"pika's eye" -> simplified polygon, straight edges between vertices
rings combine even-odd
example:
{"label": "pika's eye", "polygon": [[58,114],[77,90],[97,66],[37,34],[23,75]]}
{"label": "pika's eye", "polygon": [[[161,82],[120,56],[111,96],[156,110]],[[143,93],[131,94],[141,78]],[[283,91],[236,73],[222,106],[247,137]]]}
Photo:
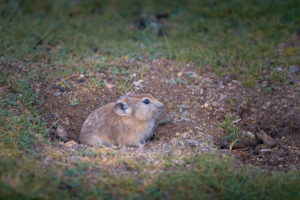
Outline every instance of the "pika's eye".
{"label": "pika's eye", "polygon": [[149,99],[145,99],[144,98],[143,103],[148,104],[150,103],[150,100]]}

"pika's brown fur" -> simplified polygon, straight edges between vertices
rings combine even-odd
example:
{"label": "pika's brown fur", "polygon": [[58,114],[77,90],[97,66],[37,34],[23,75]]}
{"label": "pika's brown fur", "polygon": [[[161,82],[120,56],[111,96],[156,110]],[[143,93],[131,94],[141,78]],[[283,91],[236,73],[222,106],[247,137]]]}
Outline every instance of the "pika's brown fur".
{"label": "pika's brown fur", "polygon": [[114,103],[110,103],[93,111],[86,119],[82,127],[79,138],[80,143],[84,144],[97,146],[105,144],[111,145],[116,145],[120,144],[138,146],[146,143],[146,139],[150,137],[153,131],[156,121],[163,110],[164,105],[152,96],[149,94],[141,94],[137,95],[133,94],[127,94]]}

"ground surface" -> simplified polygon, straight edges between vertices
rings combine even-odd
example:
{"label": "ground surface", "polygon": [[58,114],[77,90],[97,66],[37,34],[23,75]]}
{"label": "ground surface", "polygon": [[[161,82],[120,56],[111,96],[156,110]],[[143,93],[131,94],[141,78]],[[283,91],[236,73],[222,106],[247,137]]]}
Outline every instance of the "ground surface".
{"label": "ground surface", "polygon": [[[44,102],[44,116],[50,126],[57,121],[56,126],[61,125],[66,128],[70,140],[78,141],[78,135],[85,119],[90,112],[104,104],[116,101],[121,94],[117,85],[114,85],[117,78],[132,79],[128,82],[126,91],[137,93],[150,93],[166,104],[165,114],[161,117],[161,122],[168,119],[166,123],[157,127],[154,137],[145,148],[145,153],[151,150],[158,153],[166,150],[171,152],[179,149],[183,145],[189,146],[199,150],[209,151],[222,148],[228,149],[233,139],[228,140],[224,139],[227,135],[221,127],[226,117],[232,119],[240,119],[233,125],[241,127],[235,137],[241,139],[233,146],[233,150],[230,154],[248,163],[273,169],[299,169],[300,144],[299,131],[300,124],[299,95],[299,81],[293,73],[289,73],[289,79],[292,84],[279,83],[268,88],[268,77],[256,90],[245,88],[241,82],[229,76],[222,78],[218,77],[208,69],[200,69],[192,65],[162,60],[155,60],[151,62],[147,62],[132,60],[117,60],[114,64],[127,70],[131,66],[136,66],[135,70],[122,74],[113,74],[109,71],[83,74],[72,76],[64,83],[69,85],[63,89],[57,85],[61,80],[45,85],[40,85],[40,100]],[[257,138],[255,139],[255,133],[263,131],[272,136],[278,141],[276,147],[270,148]],[[92,90],[91,79],[96,79],[103,83],[103,87]],[[71,105],[75,98],[78,105]]]}
{"label": "ground surface", "polygon": [[[300,143],[300,55],[299,40],[300,6],[297,0],[201,1],[162,0],[158,1],[116,0],[107,1],[59,0],[12,0],[0,2],[0,199],[273,199],[299,199],[300,192]],[[84,120],[91,111],[107,103],[115,101],[127,92],[150,93],[166,105],[164,113],[160,119],[152,137],[142,149],[122,146],[100,147],[89,147],[78,143],[78,134]],[[58,137],[56,128],[62,126],[69,133],[67,140]]]}

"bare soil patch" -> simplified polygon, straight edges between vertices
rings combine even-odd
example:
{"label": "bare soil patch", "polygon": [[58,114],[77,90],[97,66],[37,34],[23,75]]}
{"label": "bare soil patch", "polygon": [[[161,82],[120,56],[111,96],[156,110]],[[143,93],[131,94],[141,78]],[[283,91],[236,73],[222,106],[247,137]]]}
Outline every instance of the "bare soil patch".
{"label": "bare soil patch", "polygon": [[[185,64],[163,60],[143,61],[124,59],[117,62],[108,69],[89,72],[72,76],[64,80],[60,79],[52,83],[38,85],[40,92],[39,99],[43,101],[43,115],[50,126],[56,122],[65,127],[69,134],[69,139],[77,141],[82,124],[89,113],[95,109],[107,103],[115,101],[126,91],[137,93],[150,93],[165,104],[166,108],[161,119],[161,124],[155,130],[155,135],[148,143],[142,152],[163,152],[191,148],[198,151],[211,151],[217,149],[235,156],[244,162],[272,169],[300,169],[299,159],[300,155],[300,83],[297,73],[290,73],[287,68],[288,82],[272,82],[267,71],[264,78],[255,89],[245,88],[240,80],[236,80],[235,76],[231,75],[221,78],[213,73],[208,69],[200,69],[193,64]],[[240,125],[242,132],[242,140],[234,145],[232,152],[228,150],[230,143],[224,141],[224,133],[220,126],[226,118],[237,119],[236,125]],[[268,147],[254,135],[262,131],[274,138],[277,142],[276,146]],[[113,67],[123,69],[116,72],[112,71]]]}

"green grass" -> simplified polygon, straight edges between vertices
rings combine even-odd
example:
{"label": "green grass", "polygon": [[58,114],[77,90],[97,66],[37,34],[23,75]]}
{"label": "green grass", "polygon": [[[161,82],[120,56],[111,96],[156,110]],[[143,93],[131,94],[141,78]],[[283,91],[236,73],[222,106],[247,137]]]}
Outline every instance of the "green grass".
{"label": "green grass", "polygon": [[224,123],[220,125],[220,128],[223,130],[224,134],[223,138],[222,139],[230,145],[230,150],[232,149],[235,143],[240,142],[243,137],[243,133],[241,128],[240,125],[238,125],[234,124],[238,121],[234,120],[229,120],[231,119],[227,117],[224,122]]}
{"label": "green grass", "polygon": [[[190,171],[183,168],[179,168],[165,172],[161,172],[153,176],[142,174],[135,178],[131,177],[126,178],[112,175],[102,170],[97,166],[90,165],[84,162],[70,163],[68,166],[64,165],[56,165],[46,166],[37,159],[29,155],[26,160],[14,159],[5,160],[1,159],[1,183],[0,198],[5,199],[59,199],[63,198],[70,199],[92,198],[109,199],[114,198],[137,199],[180,199],[184,198],[191,199],[208,199],[212,198],[221,199],[299,199],[299,186],[298,181],[300,177],[299,172],[291,172],[287,173],[279,172],[274,172],[267,174],[260,172],[253,168],[247,168],[234,165],[232,159],[213,154],[203,154],[195,157],[187,162],[194,167]],[[90,170],[98,170],[92,177],[88,175]],[[147,183],[141,183],[142,179]]]}
{"label": "green grass", "polygon": [[[259,169],[236,165],[234,160],[217,154],[195,154],[192,158],[186,157],[184,166],[176,166],[168,156],[164,162],[167,170],[151,175],[144,172],[135,176],[122,177],[81,158],[101,159],[103,153],[85,150],[78,161],[71,160],[67,152],[42,152],[43,147],[51,148],[53,144],[48,139],[48,128],[39,114],[41,107],[38,98],[38,91],[31,90],[33,81],[49,82],[58,78],[65,78],[75,73],[109,70],[112,75],[132,73],[136,66],[131,66],[127,69],[110,64],[119,58],[131,58],[143,60],[164,59],[176,60],[182,62],[195,62],[200,68],[211,67],[219,76],[224,76],[228,73],[234,73],[248,87],[254,88],[264,69],[269,73],[271,82],[286,81],[286,74],[274,70],[278,67],[285,68],[291,65],[300,65],[299,47],[293,45],[294,35],[299,34],[300,6],[297,0],[208,1],[157,1],[103,1],[99,4],[94,1],[70,1],[0,0],[0,150],[0,199],[97,199],[115,199],[119,198],[138,199],[211,199],[299,199],[299,186],[300,176],[299,171],[265,173]],[[131,169],[139,171],[144,168],[151,168],[151,164],[125,158],[119,162],[126,162]],[[224,126],[228,133],[228,141],[233,142],[238,136],[239,130],[228,121]],[[116,79],[118,90],[124,92],[130,80]],[[161,23],[153,16],[159,13],[168,13],[170,17]],[[94,89],[105,87],[105,83],[91,79],[91,84]],[[25,70],[20,77],[11,68],[19,68]],[[110,151],[108,155],[118,160],[116,152]],[[139,23],[142,19],[146,24],[146,28],[139,28]],[[186,84],[179,79],[169,84]],[[148,66],[143,66],[141,76],[146,72]],[[70,104],[77,105],[79,101],[75,99]]]}
{"label": "green grass", "polygon": [[[18,61],[23,63],[42,62],[51,68],[55,67],[58,73],[71,73],[72,70],[83,71],[90,67],[85,64],[84,58],[99,56],[100,53],[102,61],[117,57],[131,57],[144,59],[165,58],[187,62],[192,61],[198,63],[199,67],[209,66],[221,75],[229,71],[238,74],[241,79],[250,76],[250,80],[256,80],[262,70],[275,66],[287,67],[293,64],[299,64],[299,47],[278,47],[284,42],[292,42],[292,35],[299,31],[300,12],[298,0],[282,1],[242,1],[232,0],[215,2],[211,1],[174,1],[170,4],[165,1],[155,3],[134,1],[104,3],[96,4],[92,2],[86,3],[82,1],[44,1],[43,3],[34,1],[10,1],[1,5],[1,41],[0,54],[2,63],[7,64]],[[169,19],[164,23],[160,23],[152,16],[158,13],[169,13]],[[143,30],[139,28],[139,19],[143,19],[147,26]],[[161,31],[165,34],[160,36],[157,31]],[[282,52],[283,56],[278,56],[278,52]],[[245,83],[251,87],[254,83]],[[250,81],[246,78],[246,82]]]}

